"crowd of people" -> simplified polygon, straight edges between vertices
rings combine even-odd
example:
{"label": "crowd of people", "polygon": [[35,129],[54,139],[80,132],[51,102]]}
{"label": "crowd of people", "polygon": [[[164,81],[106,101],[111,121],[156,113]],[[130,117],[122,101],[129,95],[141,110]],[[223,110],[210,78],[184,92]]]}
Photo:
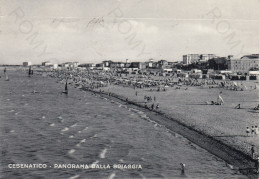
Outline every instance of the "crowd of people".
{"label": "crowd of people", "polygon": [[[211,88],[220,88],[232,90],[244,90],[249,89],[243,83],[239,84],[236,82],[231,81],[229,82],[225,81],[217,82],[213,79],[203,79],[174,77],[174,78],[167,76],[145,75],[137,74],[131,75],[133,74],[124,74],[114,71],[107,71],[80,69],[75,69],[71,70],[55,70],[51,71],[48,75],[58,78],[62,81],[63,80],[68,78],[69,83],[73,83],[76,85],[82,85],[89,88],[97,88],[106,86],[110,84],[117,85],[134,88],[149,88],[154,91],[165,91],[169,87],[175,87],[175,89],[181,89],[182,86],[186,86],[185,90],[188,90],[187,86],[199,86]],[[256,89],[256,86],[251,86],[250,89]]]}
{"label": "crowd of people", "polygon": [[246,133],[248,137],[253,137],[258,135],[259,134],[259,130],[257,125],[254,126],[253,124],[251,127],[251,129],[248,127],[246,127]]}

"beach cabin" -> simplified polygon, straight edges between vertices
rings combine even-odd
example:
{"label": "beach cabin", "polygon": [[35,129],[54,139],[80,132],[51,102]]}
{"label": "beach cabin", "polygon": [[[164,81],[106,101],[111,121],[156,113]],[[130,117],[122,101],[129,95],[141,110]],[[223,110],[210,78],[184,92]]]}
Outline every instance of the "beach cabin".
{"label": "beach cabin", "polygon": [[170,68],[164,68],[163,71],[163,76],[167,76],[173,72],[174,71]]}
{"label": "beach cabin", "polygon": [[224,75],[228,74],[232,74],[234,72],[226,70],[222,70],[221,69],[220,74]]}
{"label": "beach cabin", "polygon": [[249,71],[249,74],[248,79],[251,80],[258,80],[259,78],[259,71]]}
{"label": "beach cabin", "polygon": [[197,69],[193,69],[192,68],[191,73],[196,74],[197,74],[201,73],[202,75],[202,71]]}
{"label": "beach cabin", "polygon": [[197,69],[192,69],[190,72],[189,76],[190,78],[201,79],[202,77],[202,71]]}
{"label": "beach cabin", "polygon": [[227,79],[225,77],[225,75],[218,74],[220,75],[216,75],[212,78],[214,79],[223,80]]}

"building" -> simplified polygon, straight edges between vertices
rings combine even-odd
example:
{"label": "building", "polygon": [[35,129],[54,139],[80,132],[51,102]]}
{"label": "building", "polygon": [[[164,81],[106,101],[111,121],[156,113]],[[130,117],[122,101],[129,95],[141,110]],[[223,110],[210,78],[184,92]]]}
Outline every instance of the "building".
{"label": "building", "polygon": [[130,66],[128,67],[130,68],[141,69],[145,69],[146,67],[145,63],[139,62],[132,62]]}
{"label": "building", "polygon": [[30,62],[23,62],[23,66],[27,67],[32,65],[32,63]]}
{"label": "building", "polygon": [[206,62],[211,59],[216,57],[216,55],[214,54],[201,54],[200,57],[199,61],[202,62]]}
{"label": "building", "polygon": [[109,60],[107,61],[103,61],[102,63],[104,68],[105,67],[110,67],[113,62],[114,61]]}
{"label": "building", "polygon": [[114,62],[110,64],[110,67],[113,68],[124,68],[126,63],[122,62]]}
{"label": "building", "polygon": [[62,67],[67,68],[69,68],[70,64],[69,66],[69,63],[64,63],[63,62]]}
{"label": "building", "polygon": [[152,68],[156,67],[156,62],[155,64],[153,59],[149,59],[149,60],[150,61],[146,62],[145,61],[147,68]]}
{"label": "building", "polygon": [[79,66],[81,64],[78,62],[72,62],[72,67],[74,67],[74,68]]}
{"label": "building", "polygon": [[232,71],[233,72],[247,73],[252,70],[258,70],[259,68],[259,54],[254,54],[250,55],[246,55],[242,57],[239,59],[229,59],[228,62],[228,69]]}
{"label": "building", "polygon": [[78,62],[66,62],[65,64],[64,62],[61,66],[65,68],[76,68],[81,64]]}
{"label": "building", "polygon": [[187,64],[185,65],[190,64],[191,64],[199,61],[200,57],[200,54],[186,54],[188,55],[183,55],[183,64]]}
{"label": "building", "polygon": [[80,64],[79,67],[83,67],[91,69],[95,69],[93,68],[97,65],[93,63],[87,63],[85,64]]}
{"label": "building", "polygon": [[183,64],[187,65],[190,64],[198,62],[206,62],[211,59],[217,56],[214,54],[186,54],[188,55],[183,55]]}
{"label": "building", "polygon": [[59,68],[58,67],[58,64],[53,64],[52,68],[55,69]]}
{"label": "building", "polygon": [[44,61],[46,62],[42,62],[42,66],[51,66],[53,64],[49,62],[51,61]]}

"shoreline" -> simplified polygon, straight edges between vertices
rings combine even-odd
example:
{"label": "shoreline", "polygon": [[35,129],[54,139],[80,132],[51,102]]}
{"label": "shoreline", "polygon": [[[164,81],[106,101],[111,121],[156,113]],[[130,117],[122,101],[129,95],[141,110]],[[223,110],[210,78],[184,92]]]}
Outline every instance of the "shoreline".
{"label": "shoreline", "polygon": [[161,125],[163,125],[168,129],[181,135],[193,143],[206,150],[210,153],[220,158],[226,162],[227,167],[232,168],[230,169],[237,170],[250,178],[258,178],[258,174],[255,171],[255,161],[250,156],[243,152],[236,149],[232,146],[226,144],[219,140],[212,137],[212,136],[208,135],[181,122],[160,111],[152,110],[145,108],[145,106],[140,103],[129,100],[127,97],[121,96],[110,92],[108,93],[97,91],[90,89],[84,88],[83,91],[86,91],[99,94],[100,96],[115,100],[116,101],[123,102],[129,107],[141,110],[146,113],[149,118],[154,121]]}

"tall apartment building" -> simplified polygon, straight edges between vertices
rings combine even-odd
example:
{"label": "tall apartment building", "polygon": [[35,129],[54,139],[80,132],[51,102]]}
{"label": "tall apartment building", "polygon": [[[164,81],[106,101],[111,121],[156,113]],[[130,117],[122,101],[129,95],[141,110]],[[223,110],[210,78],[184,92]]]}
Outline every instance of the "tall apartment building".
{"label": "tall apartment building", "polygon": [[255,68],[259,68],[259,54],[254,54],[250,55],[246,55],[242,57],[239,59],[229,59],[228,62],[228,69],[234,72],[237,72],[248,73],[250,69]]}
{"label": "tall apartment building", "polygon": [[191,64],[197,62],[207,62],[208,60],[213,58],[217,56],[214,54],[186,54],[188,55],[183,55],[183,64]]}

